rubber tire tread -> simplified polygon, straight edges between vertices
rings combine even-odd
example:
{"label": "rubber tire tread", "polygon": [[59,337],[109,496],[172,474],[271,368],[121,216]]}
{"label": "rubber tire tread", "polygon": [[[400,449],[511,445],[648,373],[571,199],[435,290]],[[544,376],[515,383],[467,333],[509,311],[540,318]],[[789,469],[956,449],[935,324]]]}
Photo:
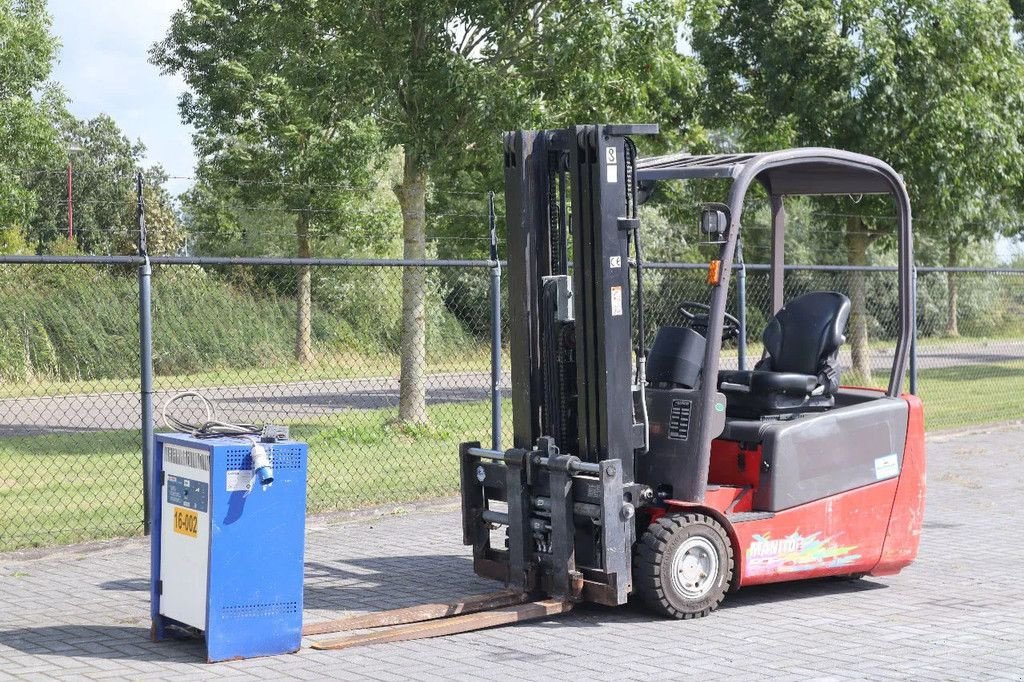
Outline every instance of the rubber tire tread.
{"label": "rubber tire tread", "polygon": [[[716,609],[724,598],[730,586],[734,570],[734,551],[731,540],[722,526],[717,520],[700,513],[667,514],[650,525],[643,534],[634,553],[634,586],[639,597],[655,612],[676,619],[692,619],[706,616]],[[717,587],[693,607],[681,607],[673,603],[661,578],[662,566],[671,542],[679,534],[689,535],[691,531],[702,526],[718,536],[725,549],[725,556],[719,556],[720,576]]]}

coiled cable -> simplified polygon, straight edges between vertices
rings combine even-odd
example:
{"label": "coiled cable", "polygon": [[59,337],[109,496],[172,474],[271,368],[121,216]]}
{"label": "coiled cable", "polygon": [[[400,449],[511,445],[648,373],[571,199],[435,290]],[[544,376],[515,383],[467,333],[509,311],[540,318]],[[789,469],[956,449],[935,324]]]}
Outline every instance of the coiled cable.
{"label": "coiled cable", "polygon": [[[162,407],[161,414],[164,425],[175,430],[188,433],[197,438],[209,438],[225,436],[259,436],[264,428],[258,425],[246,423],[232,423],[217,419],[213,405],[204,395],[191,391],[185,391],[177,394],[165,401]],[[185,398],[195,398],[202,402],[206,415],[205,421],[198,423],[190,423],[169,413],[169,408],[175,403]]]}

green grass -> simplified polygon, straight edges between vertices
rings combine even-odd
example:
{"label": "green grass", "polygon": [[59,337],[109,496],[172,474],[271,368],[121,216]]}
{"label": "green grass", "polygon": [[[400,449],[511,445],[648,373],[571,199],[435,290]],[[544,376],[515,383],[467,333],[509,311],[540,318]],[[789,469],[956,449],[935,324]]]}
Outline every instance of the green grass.
{"label": "green grass", "polygon": [[[399,356],[394,353],[375,355],[347,352],[321,356],[312,364],[282,363],[271,367],[221,368],[204,372],[155,376],[156,389],[178,389],[327,380],[397,376],[399,372]],[[34,397],[132,391],[138,389],[138,378],[58,381],[45,379],[23,382],[0,382],[0,398]],[[486,343],[458,350],[458,354],[433,353],[428,360],[427,372],[431,374],[490,371],[490,350]],[[919,340],[919,348],[955,346],[959,343],[976,349],[1007,340],[994,337],[963,337],[957,338],[931,337]],[[749,342],[748,355],[751,363],[759,357],[763,349],[759,342]],[[869,345],[872,351],[893,350],[893,341],[874,341]],[[722,349],[722,359],[736,359],[737,352],[734,347]],[[510,370],[507,348],[503,353],[504,370]]]}
{"label": "green grass", "polygon": [[114,431],[99,433],[72,433],[0,438],[0,551],[43,544],[58,544],[140,533],[142,508],[140,436],[138,431]]}
{"label": "green grass", "polygon": [[[45,544],[59,544],[141,533],[141,471],[138,430],[92,433],[72,433],[0,438],[0,551]],[[458,486],[457,444],[466,440],[487,440],[491,410],[488,402],[434,405],[430,409],[430,427],[411,429],[394,425],[395,409],[344,412],[293,425],[293,436],[310,444],[308,511],[313,512],[410,501],[456,493]],[[919,391],[924,402],[927,430],[938,430],[1024,418],[1024,362],[1011,362],[922,370],[919,376]],[[507,400],[503,410],[508,424],[512,408]]]}
{"label": "green grass", "polygon": [[1003,363],[969,365],[921,370],[918,375],[918,392],[924,404],[926,427],[929,431],[1013,420],[1024,419],[1024,362],[1015,361]]}
{"label": "green grass", "polygon": [[[137,534],[141,532],[142,499],[141,482],[140,437],[138,430],[91,433],[68,433],[0,438],[0,551],[41,545],[59,544]],[[310,444],[308,508],[309,513],[387,503],[397,503],[452,494],[458,489],[458,443],[469,440],[488,440],[491,408],[488,402],[430,406],[430,426],[410,428],[395,425],[396,410],[388,409],[345,412],[292,426],[293,437]]]}

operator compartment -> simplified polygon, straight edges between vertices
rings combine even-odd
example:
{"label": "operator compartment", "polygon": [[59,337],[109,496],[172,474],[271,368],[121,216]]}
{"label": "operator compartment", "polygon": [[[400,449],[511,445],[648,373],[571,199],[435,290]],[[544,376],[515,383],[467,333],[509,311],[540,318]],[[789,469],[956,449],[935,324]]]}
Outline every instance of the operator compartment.
{"label": "operator compartment", "polygon": [[[720,370],[717,375],[719,392],[713,393],[714,410],[702,410],[701,386],[706,346],[707,315],[686,315],[685,327],[660,327],[648,355],[646,403],[650,430],[650,450],[640,461],[641,480],[653,482],[661,498],[682,497],[688,493],[686,481],[698,476],[699,445],[693,437],[703,415],[711,414],[711,455],[706,480],[709,494],[736,495],[732,511],[778,512],[898,476],[907,433],[908,405],[903,399],[888,397],[883,390],[839,388],[839,349],[844,343],[851,301],[841,293],[824,291],[807,293],[788,302],[770,320],[763,334],[764,354],[752,370]],[[703,304],[687,301],[684,307],[706,309]]]}
{"label": "operator compartment", "polygon": [[[727,399],[726,423],[719,439],[713,443],[708,484],[739,484],[752,486],[752,511],[776,512],[898,476],[907,431],[908,407],[904,400],[887,397],[883,391],[839,388],[839,350],[846,340],[845,333],[851,307],[848,297],[838,292],[820,291],[797,296],[777,311],[763,332],[764,355],[751,371],[719,371],[718,382]],[[756,477],[749,467],[757,466]]]}

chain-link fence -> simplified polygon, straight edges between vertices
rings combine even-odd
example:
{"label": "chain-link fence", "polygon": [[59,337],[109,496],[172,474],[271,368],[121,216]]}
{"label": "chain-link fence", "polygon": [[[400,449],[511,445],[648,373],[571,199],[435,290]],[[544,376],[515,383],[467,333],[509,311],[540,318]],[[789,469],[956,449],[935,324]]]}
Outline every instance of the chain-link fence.
{"label": "chain-link fence", "polygon": [[[157,418],[168,397],[192,389],[210,398],[222,420],[289,424],[294,437],[310,443],[309,511],[314,512],[450,495],[457,491],[457,444],[464,440],[490,441],[492,430],[492,263],[487,261],[425,262],[153,258],[152,291],[153,404]],[[140,533],[143,525],[138,257],[0,257],[0,550]],[[1020,418],[1024,378],[1024,271],[921,269],[918,278],[917,388],[925,401],[928,428],[935,429]],[[884,386],[888,381],[897,330],[896,273],[890,269],[791,268],[784,279],[787,298],[812,290],[839,290],[854,299],[854,310],[841,358],[844,384]],[[679,304],[687,299],[706,303],[708,292],[701,266],[650,264],[645,277],[649,334],[660,325],[680,323]],[[746,268],[746,366],[761,357],[760,335],[770,315],[768,274],[763,266]],[[403,354],[409,370],[422,372],[422,394],[402,395]],[[723,352],[723,366],[737,367],[740,348],[732,341]],[[403,342],[403,327],[422,321],[423,339]],[[174,407],[186,419],[199,408],[186,400]],[[497,368],[497,377],[507,396],[508,366]],[[507,443],[512,408],[505,404],[504,427]],[[729,309],[737,313],[738,278]]]}
{"label": "chain-link fence", "polygon": [[[936,430],[1024,418],[1024,293],[1024,270],[973,268],[921,268],[917,270],[917,336],[914,354],[917,393],[924,399],[927,429]],[[894,268],[878,267],[789,266],[786,271],[784,286],[785,300],[812,291],[839,291],[852,298],[852,312],[839,360],[843,385],[885,388],[889,382],[898,331],[898,274]],[[708,302],[704,266],[684,264],[647,264],[648,344],[659,325],[681,324],[680,301]],[[769,272],[765,265],[750,265],[745,273],[746,367],[752,367],[762,354],[761,334],[771,315]],[[722,367],[737,368],[741,352],[739,342],[727,342],[722,354]],[[738,285],[730,290],[730,311],[737,313]],[[902,385],[908,390],[909,379]]]}
{"label": "chain-link fence", "polygon": [[[161,408],[178,392],[196,390],[212,402],[219,420],[289,425],[292,436],[310,443],[309,506],[310,512],[447,495],[457,491],[457,444],[464,440],[490,441],[492,406],[490,267],[487,261],[435,261],[401,267],[388,261],[319,261],[304,267],[243,260],[224,265],[174,258],[154,259],[152,279],[152,399],[159,431]],[[0,446],[0,549],[137,533],[143,529],[139,311],[139,285],[131,259],[76,259],[86,263],[24,257],[1,265]],[[403,396],[400,387],[403,354],[422,374],[419,395]],[[403,317],[422,321],[422,339],[403,349]],[[186,399],[172,406],[177,417],[201,422],[199,402]],[[411,285],[423,291],[422,307],[403,307],[403,292]]]}

